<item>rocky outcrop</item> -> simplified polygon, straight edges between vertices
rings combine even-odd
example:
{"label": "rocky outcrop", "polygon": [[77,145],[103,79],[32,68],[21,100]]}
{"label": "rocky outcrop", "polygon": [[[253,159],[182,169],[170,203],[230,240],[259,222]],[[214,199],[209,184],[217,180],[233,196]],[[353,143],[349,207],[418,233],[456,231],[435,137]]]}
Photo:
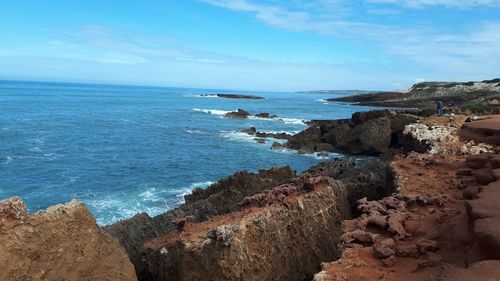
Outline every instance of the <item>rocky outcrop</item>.
{"label": "rocky outcrop", "polygon": [[472,122],[464,123],[460,131],[460,137],[465,140],[469,141],[473,140],[477,142],[487,143],[493,146],[500,146],[500,115],[483,118],[482,120]]}
{"label": "rocky outcrop", "polygon": [[268,119],[274,119],[278,117],[278,116],[268,113],[258,113],[260,114],[255,114],[255,117],[259,118]]}
{"label": "rocky outcrop", "polygon": [[244,198],[239,204],[242,209],[198,223],[187,223],[180,229],[155,238],[146,243],[142,253],[142,259],[147,265],[147,274],[151,280],[202,280],[208,276],[213,280],[301,280],[311,277],[323,260],[334,259],[339,256],[341,250],[338,246],[341,221],[351,216],[351,202],[355,202],[366,195],[378,198],[393,191],[392,178],[385,163],[375,158],[365,160],[343,159],[321,164],[303,173],[300,177],[292,179],[285,183]]}
{"label": "rocky outcrop", "polygon": [[250,113],[242,109],[238,109],[237,111],[229,112],[225,114],[225,117],[228,118],[234,118],[243,119],[248,118],[249,115],[250,117]]}
{"label": "rocky outcrop", "polygon": [[317,268],[321,260],[338,257],[340,250],[337,245],[337,240],[340,234],[340,223],[343,218],[349,216],[349,209],[345,194],[346,190],[341,183],[322,178],[316,181],[297,185],[289,185],[274,190],[285,189],[296,196],[288,197],[282,193],[282,199],[265,196],[256,200],[255,204],[264,206],[247,209],[243,212],[216,218],[215,220],[196,225],[185,231],[158,238],[146,244],[144,254],[153,280],[205,280],[209,275],[211,280],[303,280],[310,277]]}
{"label": "rocky outcrop", "polygon": [[365,113],[354,113],[351,119],[332,121],[321,121],[317,120],[310,122],[311,127],[295,135],[288,140],[286,147],[304,152],[325,151],[336,151],[356,155],[362,154],[367,155],[379,155],[387,152],[393,147],[399,147],[401,144],[403,132],[405,125],[412,124],[419,119],[415,116],[394,111],[384,110]]}
{"label": "rocky outcrop", "polygon": [[263,190],[276,186],[296,176],[294,171],[287,167],[282,167],[259,171],[259,173],[238,172],[231,176],[221,180],[205,189],[198,189],[193,191],[192,194],[186,196],[186,203],[178,208],[152,218],[145,213],[138,214],[132,218],[104,227],[105,231],[118,238],[127,251],[136,269],[138,276],[143,280],[148,280],[149,276],[140,253],[144,244],[148,241],[162,235],[165,235],[179,228],[184,218],[191,217],[188,221],[199,222],[206,220],[212,217],[240,210],[239,202],[245,198]]}
{"label": "rocky outcrop", "polygon": [[51,207],[45,211],[41,211],[34,214],[28,214],[25,206],[19,198],[12,198],[0,202],[0,280],[52,280],[56,281],[71,280],[102,280],[131,281],[136,280],[134,269],[125,251],[120,244],[117,239],[102,232],[98,227],[93,217],[83,205],[75,201],[62,205],[58,205]]}
{"label": "rocky outcrop", "polygon": [[437,101],[443,101],[445,106],[452,102],[455,106],[444,109],[450,112],[461,112],[466,113],[472,111],[477,113],[490,114],[496,114],[500,113],[500,103],[498,103],[498,97],[500,93],[500,86],[499,79],[471,82],[424,82],[416,84],[406,91],[402,92],[379,92],[336,98],[328,99],[328,101],[335,102],[347,102],[367,106],[399,107],[400,108],[424,108],[435,109]]}
{"label": "rocky outcrop", "polygon": [[254,127],[251,127],[251,128],[243,130],[240,132],[245,133],[250,135],[254,135],[258,138],[266,138],[285,139],[290,139],[292,136],[286,133],[272,133],[256,131],[258,130]]}

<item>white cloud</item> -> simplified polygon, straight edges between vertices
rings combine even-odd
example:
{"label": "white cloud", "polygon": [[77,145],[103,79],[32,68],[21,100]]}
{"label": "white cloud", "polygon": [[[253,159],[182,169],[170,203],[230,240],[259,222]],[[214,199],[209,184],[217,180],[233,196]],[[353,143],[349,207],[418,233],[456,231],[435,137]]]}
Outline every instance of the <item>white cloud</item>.
{"label": "white cloud", "polygon": [[500,5],[500,0],[365,0],[369,3],[386,4],[393,4],[400,5],[413,8],[421,8],[427,6],[441,6],[457,8],[467,8],[483,6],[488,7],[496,7]]}

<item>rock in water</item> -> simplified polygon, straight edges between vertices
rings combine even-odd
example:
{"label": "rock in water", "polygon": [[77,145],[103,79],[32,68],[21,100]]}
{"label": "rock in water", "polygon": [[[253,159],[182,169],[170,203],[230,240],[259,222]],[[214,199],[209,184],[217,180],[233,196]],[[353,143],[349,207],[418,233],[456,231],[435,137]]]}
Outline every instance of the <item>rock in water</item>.
{"label": "rock in water", "polygon": [[249,115],[250,117],[250,113],[242,109],[238,109],[237,111],[230,112],[225,114],[225,117],[228,118],[239,118],[243,119],[248,118]]}
{"label": "rock in water", "polygon": [[27,213],[26,207],[20,199],[15,197],[0,202],[0,280],[52,280],[56,281],[71,280],[86,280],[131,281],[137,280],[134,269],[125,251],[120,244],[117,239],[103,233],[99,228],[94,219],[85,206],[74,200],[64,205],[57,205],[31,215]]}

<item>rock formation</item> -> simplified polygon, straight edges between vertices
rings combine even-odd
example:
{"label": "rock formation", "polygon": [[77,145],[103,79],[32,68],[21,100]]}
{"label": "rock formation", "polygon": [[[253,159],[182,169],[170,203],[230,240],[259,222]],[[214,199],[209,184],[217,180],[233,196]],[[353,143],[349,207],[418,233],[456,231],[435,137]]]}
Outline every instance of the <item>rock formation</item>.
{"label": "rock formation", "polygon": [[353,114],[351,119],[332,121],[324,121],[316,120],[309,123],[311,127],[295,135],[288,140],[287,147],[305,153],[311,153],[315,151],[336,151],[356,155],[362,154],[367,155],[379,155],[388,152],[392,147],[401,145],[403,131],[405,126],[416,122],[418,117],[409,114],[399,113],[395,111],[384,110],[371,112],[357,113]]}
{"label": "rock formation", "polygon": [[28,214],[24,203],[18,198],[12,198],[0,202],[0,280],[41,280],[61,281],[68,280],[85,280],[130,281],[137,280],[133,267],[125,251],[116,238],[102,232],[98,227],[93,217],[83,205],[75,201],[62,205],[58,205],[51,207],[45,211],[41,211],[34,214]]}
{"label": "rock formation", "polygon": [[237,111],[230,112],[225,114],[225,117],[228,118],[236,118],[243,119],[248,118],[249,115],[250,117],[250,113],[242,109],[238,109]]}
{"label": "rock formation", "polygon": [[278,185],[296,176],[294,171],[287,167],[282,167],[259,171],[259,173],[238,172],[233,175],[218,182],[204,189],[197,189],[185,197],[186,203],[178,208],[152,218],[145,213],[138,214],[132,218],[104,227],[105,231],[118,238],[127,251],[136,269],[138,276],[143,280],[148,280],[149,276],[140,253],[144,244],[148,241],[159,236],[168,234],[178,228],[180,220],[187,217],[192,217],[192,222],[199,222],[204,221],[212,217],[240,210],[240,203],[246,196],[251,196],[258,192]]}

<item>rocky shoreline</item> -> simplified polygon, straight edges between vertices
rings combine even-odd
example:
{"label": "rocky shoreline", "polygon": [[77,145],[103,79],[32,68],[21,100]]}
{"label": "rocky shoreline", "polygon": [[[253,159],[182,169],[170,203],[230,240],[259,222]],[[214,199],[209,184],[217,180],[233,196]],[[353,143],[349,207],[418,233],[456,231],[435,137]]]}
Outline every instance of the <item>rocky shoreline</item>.
{"label": "rocky shoreline", "polygon": [[[303,152],[331,151],[363,156],[326,161],[298,175],[288,167],[277,167],[255,173],[240,172],[204,189],[195,190],[180,207],[155,217],[143,213],[101,229],[83,205],[73,202],[30,215],[20,200],[15,198],[0,202],[0,262],[6,268],[0,272],[0,280],[127,280],[357,280],[496,280],[500,273],[496,266],[500,251],[500,239],[498,203],[499,161],[500,129],[496,118],[463,126],[464,115],[453,119],[422,116],[416,112],[385,110],[353,114],[352,119],[329,121],[311,121],[307,129],[293,136],[283,136],[287,141],[285,147]],[[258,135],[257,128],[246,133]],[[478,139],[489,144],[477,144]]]}

